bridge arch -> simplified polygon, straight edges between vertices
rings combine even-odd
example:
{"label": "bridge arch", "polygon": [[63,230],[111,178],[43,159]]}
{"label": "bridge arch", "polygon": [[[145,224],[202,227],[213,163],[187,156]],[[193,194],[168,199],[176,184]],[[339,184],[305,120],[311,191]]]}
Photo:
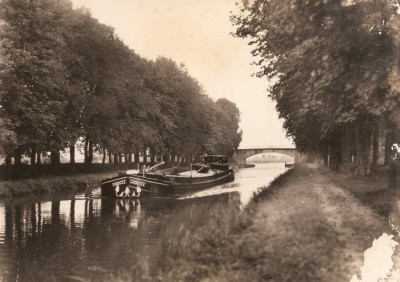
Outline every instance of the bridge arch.
{"label": "bridge arch", "polygon": [[308,158],[307,154],[300,153],[296,148],[249,148],[245,149],[237,149],[233,156],[234,161],[239,164],[246,164],[246,159],[251,156],[258,154],[265,153],[278,153],[287,155],[293,157],[295,163],[299,163],[306,162]]}
{"label": "bridge arch", "polygon": [[256,154],[249,156],[246,157],[246,163],[250,163],[269,162],[279,162],[284,163],[282,162],[289,163],[293,163],[294,161],[294,156],[292,156],[288,154],[284,154],[277,152],[265,152],[267,153],[262,153]]}

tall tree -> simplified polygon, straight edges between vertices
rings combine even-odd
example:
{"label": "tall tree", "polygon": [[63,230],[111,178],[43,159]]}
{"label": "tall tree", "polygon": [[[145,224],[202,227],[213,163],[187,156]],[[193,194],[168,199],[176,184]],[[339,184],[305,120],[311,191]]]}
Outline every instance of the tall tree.
{"label": "tall tree", "polygon": [[[388,17],[395,14],[394,8],[385,1],[363,1],[347,6],[342,6],[340,1],[334,0],[322,1],[293,1],[287,2],[258,0],[251,2],[244,1],[244,6],[241,14],[231,19],[238,27],[236,35],[240,37],[250,37],[254,46],[253,55],[259,58],[256,62],[261,68],[257,75],[276,79],[277,83],[273,87],[270,95],[277,103],[277,109],[285,120],[284,126],[300,150],[316,151],[325,146],[338,153],[338,162],[345,162],[347,167],[350,160],[348,155],[354,147],[356,158],[356,172],[369,174],[370,151],[372,131],[372,120],[380,117],[393,110],[400,93],[391,87],[389,79],[396,67],[394,63],[393,40],[388,31]],[[351,127],[353,138],[348,137]],[[354,144],[347,144],[351,139],[355,140]],[[324,148],[323,152],[330,151]]]}
{"label": "tall tree", "polygon": [[[7,117],[13,124],[13,130],[16,134],[20,153],[28,150],[32,152],[46,148],[48,150],[58,150],[62,148],[64,139],[63,122],[59,113],[64,111],[65,103],[64,97],[68,89],[68,72],[63,63],[63,58],[66,51],[63,35],[66,18],[64,14],[71,6],[70,2],[61,0],[57,1],[42,0],[32,1],[24,1],[20,0],[12,1],[6,0],[1,2],[1,15],[2,22],[1,45],[2,59],[1,63],[2,72],[0,77],[1,83],[1,104]],[[15,158],[19,158],[19,152]]]}
{"label": "tall tree", "polygon": [[214,126],[216,126],[217,130],[220,131],[219,138],[216,143],[219,152],[226,155],[231,156],[234,150],[238,148],[242,138],[242,133],[239,129],[240,116],[240,112],[236,105],[232,102],[225,98],[221,98],[216,101],[216,105],[218,113],[218,118],[215,122]]}

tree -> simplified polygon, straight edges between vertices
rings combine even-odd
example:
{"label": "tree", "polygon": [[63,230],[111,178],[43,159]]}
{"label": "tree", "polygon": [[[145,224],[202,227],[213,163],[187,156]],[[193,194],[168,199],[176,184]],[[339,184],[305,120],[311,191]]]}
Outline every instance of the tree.
{"label": "tree", "polygon": [[19,155],[25,151],[29,151],[33,154],[37,151],[45,148],[49,150],[58,150],[62,148],[64,139],[63,122],[59,113],[64,111],[65,103],[64,97],[68,89],[68,72],[63,63],[63,58],[66,51],[63,35],[66,17],[62,16],[72,6],[68,1],[50,1],[46,0],[30,1],[12,1],[6,0],[1,3],[2,34],[0,39],[2,46],[1,50],[3,59],[0,63],[2,70],[0,78],[1,82],[1,104],[4,110],[5,116],[13,125],[13,130],[16,134],[17,144],[15,157],[18,164]]}
{"label": "tree", "polygon": [[71,162],[74,170],[75,146],[77,140],[84,138],[85,163],[91,165],[94,151],[107,153],[116,155],[115,160],[121,159],[121,155],[148,149],[161,154],[177,153],[188,156],[207,150],[206,142],[216,130],[216,123],[221,128],[230,148],[235,147],[240,141],[241,133],[237,131],[239,121],[237,108],[228,101],[220,101],[218,106],[205,93],[198,81],[191,76],[183,65],[178,66],[174,61],[161,57],[154,61],[143,59],[125,45],[116,35],[113,28],[100,23],[85,9],[73,10],[69,0],[37,0],[33,1],[5,0],[0,3],[0,15],[2,31],[0,35],[0,151],[7,154],[7,164],[13,155],[18,165],[21,154],[30,154],[32,167],[41,152],[50,151],[55,165],[60,162],[59,151],[69,147]]}
{"label": "tree", "polygon": [[77,86],[74,94],[69,100],[66,116],[70,130],[70,145],[73,145],[80,136],[85,136],[85,162],[91,164],[94,150],[105,153],[105,149],[114,154],[124,153],[127,140],[131,140],[133,121],[130,107],[137,110],[136,101],[131,100],[134,94],[128,96],[128,92],[133,90],[137,91],[137,85],[141,85],[141,78],[135,81],[138,76],[135,72],[140,59],[130,50],[125,45],[114,33],[113,28],[102,24],[92,17],[87,10],[77,10],[69,27],[70,31],[67,38],[69,49],[72,54],[67,62],[71,71],[70,82]]}
{"label": "tree", "polygon": [[214,123],[214,127],[217,129],[213,132],[219,131],[220,134],[217,133],[216,136],[218,136],[218,140],[216,141],[218,150],[221,153],[230,156],[232,155],[235,149],[237,149],[242,139],[242,132],[239,128],[240,116],[240,112],[236,105],[232,102],[225,98],[221,98],[215,102],[217,109],[217,119]]}
{"label": "tree", "polygon": [[190,76],[183,65],[179,66],[173,61],[167,58],[159,57],[152,66],[151,74],[147,76],[146,82],[146,86],[151,89],[155,96],[155,100],[159,102],[157,109],[152,115],[158,122],[155,123],[165,145],[164,149],[166,153],[173,152],[180,152],[184,155],[196,154],[201,148],[201,140],[200,135],[202,131],[202,117],[201,113],[204,109],[201,108],[199,103],[204,92],[197,81]]}
{"label": "tree", "polygon": [[[390,84],[391,73],[396,69],[393,38],[389,32],[388,22],[389,16],[395,14],[394,8],[384,1],[362,2],[347,6],[342,6],[340,1],[293,1],[287,2],[258,0],[251,3],[245,1],[240,15],[231,18],[238,27],[236,37],[251,37],[254,46],[253,55],[259,58],[255,63],[261,67],[257,75],[261,77],[275,78],[277,82],[272,89],[270,95],[277,103],[277,110],[285,120],[284,124],[288,135],[292,136],[298,149],[305,151],[337,152],[336,157],[341,167],[348,171],[350,160],[349,154],[353,151],[356,160],[355,164],[357,173],[369,174],[370,151],[372,131],[372,120],[378,120],[396,107],[399,94]],[[355,140],[351,145],[349,140]]]}

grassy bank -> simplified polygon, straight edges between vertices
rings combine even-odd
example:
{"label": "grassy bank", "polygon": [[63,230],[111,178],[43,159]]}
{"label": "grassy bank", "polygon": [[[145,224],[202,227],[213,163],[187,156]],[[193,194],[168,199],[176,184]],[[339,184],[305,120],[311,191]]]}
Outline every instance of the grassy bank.
{"label": "grassy bank", "polygon": [[[239,214],[222,212],[215,215],[207,226],[201,228],[190,238],[181,238],[176,242],[170,244],[168,251],[168,263],[165,268],[167,274],[162,277],[167,277],[166,281],[322,281],[319,273],[321,265],[316,263],[328,264],[328,259],[319,257],[320,252],[313,252],[309,246],[316,244],[328,255],[332,255],[333,249],[328,247],[335,243],[335,233],[311,205],[304,211],[302,201],[303,195],[294,193],[282,195],[279,190],[287,185],[288,181],[298,177],[295,170],[290,171],[274,180],[268,188],[264,187],[256,194],[244,213]],[[312,226],[311,230],[302,228],[305,226]],[[285,208],[290,204],[290,209]]]}
{"label": "grassy bank", "polygon": [[[167,273],[162,276],[167,277],[166,281],[285,281],[283,280],[274,280],[278,277],[274,274],[279,271],[276,262],[270,258],[270,253],[282,253],[281,245],[273,249],[272,245],[268,244],[268,232],[260,232],[256,229],[258,224],[256,216],[259,210],[264,207],[264,201],[276,193],[293,175],[293,171],[291,170],[277,178],[267,187],[261,187],[243,213],[239,213],[234,210],[216,210],[207,226],[200,227],[193,232],[193,236],[183,236],[178,240],[171,242],[168,246],[168,262],[164,269]],[[284,206],[283,201],[279,206]]]}
{"label": "grassy bank", "polygon": [[81,191],[99,186],[100,181],[105,178],[115,174],[116,173],[106,173],[80,174],[65,176],[43,177],[25,180],[7,181],[0,181],[0,197],[14,197],[28,195],[37,195],[62,191]]}

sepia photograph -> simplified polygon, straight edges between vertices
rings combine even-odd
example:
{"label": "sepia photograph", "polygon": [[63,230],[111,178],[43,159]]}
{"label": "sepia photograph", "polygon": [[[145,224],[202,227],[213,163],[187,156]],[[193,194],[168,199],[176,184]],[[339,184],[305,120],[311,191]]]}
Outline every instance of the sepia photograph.
{"label": "sepia photograph", "polygon": [[71,282],[112,281],[127,282],[400,282],[400,0],[0,0],[0,282],[62,281]]}

